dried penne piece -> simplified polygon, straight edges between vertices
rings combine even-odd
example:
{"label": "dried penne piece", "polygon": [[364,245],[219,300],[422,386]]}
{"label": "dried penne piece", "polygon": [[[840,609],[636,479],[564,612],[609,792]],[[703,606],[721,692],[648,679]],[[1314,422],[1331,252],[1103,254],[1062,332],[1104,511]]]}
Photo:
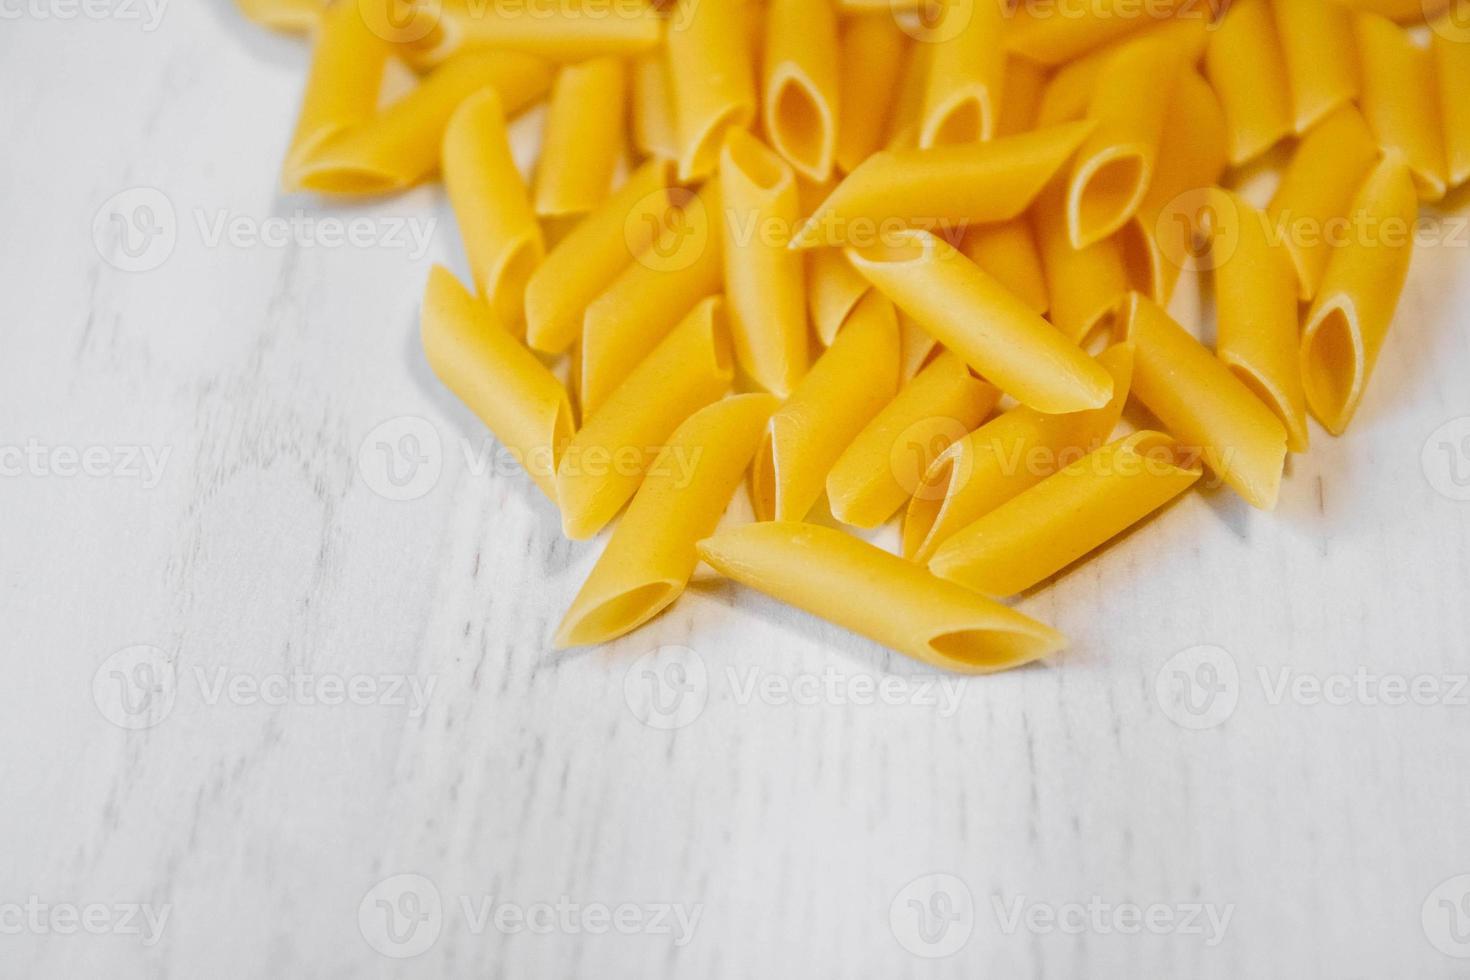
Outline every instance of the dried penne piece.
{"label": "dried penne piece", "polygon": [[274,26],[290,13],[309,14],[312,20],[302,28],[309,29],[320,21],[300,113],[284,165],[285,174],[294,174],[313,150],[326,140],[368,122],[376,113],[390,46],[370,30],[355,4],[338,4],[328,9],[318,0],[292,7],[271,6],[257,9],[249,15],[264,17]]}
{"label": "dried penne piece", "polygon": [[588,213],[608,197],[615,171],[624,149],[624,122],[626,107],[626,69],[621,59],[605,56],[561,67],[553,84],[543,140],[535,174],[533,198],[537,215],[560,218]]}
{"label": "dried penne piece", "polygon": [[934,45],[926,43],[913,43],[908,46],[886,127],[883,146],[887,151],[917,148],[921,117]]}
{"label": "dried penne piece", "polygon": [[589,538],[605,527],[635,492],[666,438],[693,412],[719,399],[729,387],[732,369],[722,300],[713,296],[702,302],[652,351],[567,445],[556,471],[557,498],[562,510],[563,533],[574,541]]}
{"label": "dried penne piece", "polygon": [[701,179],[714,172],[727,131],[748,126],[755,114],[756,91],[744,0],[679,0],[673,11],[665,43],[676,135],[678,174],[681,181]]}
{"label": "dried penne piece", "polygon": [[630,93],[633,145],[642,156],[658,156],[672,160],[677,156],[677,142],[671,102],[671,87],[666,60],[661,51],[639,57],[631,62],[631,89]]}
{"label": "dried penne piece", "polygon": [[1296,272],[1286,247],[1273,241],[1268,216],[1229,191],[1213,190],[1215,223],[1211,231],[1217,250],[1213,271],[1217,309],[1217,356],[1285,425],[1288,451],[1302,453],[1308,446],[1305,398],[1301,376]]}
{"label": "dried penne piece", "polygon": [[1048,288],[1051,323],[1066,337],[1079,345],[1112,319],[1122,298],[1130,288],[1122,249],[1117,237],[1106,239],[1080,250],[1073,248],[1069,236],[1065,202],[1065,181],[1058,180],[1042,192],[1033,210],[1033,224]]}
{"label": "dried penne piece", "polygon": [[942,544],[927,564],[932,573],[988,596],[1003,597],[1019,594],[1081,559],[1187,490],[1203,475],[1201,469],[1168,435],[1146,430],[1114,442],[1069,465],[989,512]]}
{"label": "dried penne piece", "polygon": [[848,257],[863,275],[938,340],[1001,390],[1041,411],[1056,413],[1101,407],[1112,394],[1112,379],[1096,362],[1011,293],[949,245],[927,232],[914,230],[901,233],[891,245],[870,249],[848,249]]}
{"label": "dried penne piece", "polygon": [[841,30],[839,44],[839,70],[840,80],[838,104],[841,108],[838,120],[835,160],[837,168],[849,173],[882,145],[886,127],[895,104],[905,57],[905,36],[886,12],[881,15],[859,15],[847,19]]}
{"label": "dried penne piece", "polygon": [[966,234],[960,249],[965,256],[1011,291],[1036,313],[1044,315],[1049,307],[1049,299],[1041,257],[1031,223],[1023,216],[1005,222],[971,227]]}
{"label": "dried penne piece", "polygon": [[1006,59],[1003,41],[1007,16],[1002,0],[942,0],[930,42],[933,48],[920,121],[919,146],[926,147],[987,141],[995,135],[1001,111]]}
{"label": "dried penne piece", "polygon": [[979,423],[993,408],[999,397],[998,389],[978,378],[960,358],[945,350],[912,379],[898,393],[847,446],[827,476],[826,487],[832,513],[840,522],[862,528],[875,528],[889,519],[913,493],[930,462],[949,447],[951,442]]}
{"label": "dried penne piece", "polygon": [[512,157],[503,114],[495,91],[488,88],[465,100],[450,119],[445,131],[442,158],[443,178],[464,244],[476,289],[494,310],[500,323],[520,337],[524,329],[524,297],[527,280],[545,253],[542,231],[533,214],[524,183]]}
{"label": "dried penne piece", "polygon": [[672,604],[685,588],[699,560],[696,544],[715,530],[756,449],[770,415],[780,402],[768,394],[745,394],[722,399],[693,413],[674,430],[614,529],[606,547],[559,625],[553,644],[558,648],[606,643],[643,625]]}
{"label": "dried penne piece", "polygon": [[786,401],[771,417],[766,436],[751,468],[751,500],[758,520],[803,520],[822,494],[830,469],[855,437],[893,396],[898,387],[899,338],[896,314],[891,303],[876,293],[868,293],[830,348],[817,360]]}
{"label": "dried penne piece", "polygon": [[445,268],[435,265],[431,270],[421,316],[421,339],[428,362],[440,380],[476,414],[551,500],[558,500],[555,476],[562,451],[573,435],[573,416],[565,388],[531,352],[500,326],[488,306],[472,297]]}
{"label": "dried penne piece", "polygon": [[866,279],[852,267],[840,248],[829,248],[810,249],[806,254],[806,277],[808,310],[811,321],[819,340],[826,346],[830,346],[853,310],[871,287]]}
{"label": "dried penne piece", "polygon": [[1295,133],[1305,133],[1332,112],[1355,99],[1358,93],[1358,71],[1352,15],[1341,3],[1318,0],[1270,0],[1290,88]]}
{"label": "dried penne piece", "polygon": [[736,359],[744,371],[762,387],[784,397],[791,392],[807,368],[808,352],[803,256],[787,248],[785,237],[798,221],[800,212],[795,175],[786,161],[744,131],[732,131],[721,152],[719,168],[722,198],[723,260]]}
{"label": "dried penne piece", "polygon": [[1223,106],[1230,134],[1230,164],[1239,166],[1260,156],[1293,131],[1294,121],[1285,59],[1267,0],[1235,0],[1210,37],[1205,56],[1206,73]]}
{"label": "dried penne piece", "polygon": [[915,490],[904,517],[901,554],[915,561],[926,564],[937,548],[960,530],[1063,467],[1099,447],[1106,441],[1119,421],[1131,385],[1133,350],[1129,344],[1117,344],[1100,353],[1098,360],[1114,379],[1114,393],[1108,404],[1099,409],[1063,415],[1047,415],[1020,405],[954,442],[931,463]]}
{"label": "dried penne piece", "polygon": [[[1400,153],[1408,163],[1421,201],[1439,201],[1447,191],[1446,157],[1433,53],[1418,44],[1402,29],[1381,16],[1359,13],[1353,21],[1362,68],[1362,88],[1360,103],[1364,117],[1382,149]],[[1467,93],[1459,92],[1456,97],[1463,100]]]}
{"label": "dried penne piece", "polygon": [[996,136],[1012,136],[1036,128],[1042,96],[1047,80],[1046,72],[1043,67],[1023,57],[1012,55],[1007,58],[1004,72],[1003,95],[996,130]]}
{"label": "dried penne piece", "polygon": [[1380,155],[1371,131],[1356,108],[1348,104],[1334,111],[1302,138],[1267,209],[1275,235],[1284,242],[1297,271],[1299,300],[1309,301],[1315,296],[1331,253],[1335,226],[1345,225],[1352,199]]}
{"label": "dried penne piece", "polygon": [[1066,641],[1059,633],[1013,610],[930,575],[926,570],[841,531],[814,525],[788,522],[761,522],[723,531],[699,543],[701,557],[724,576],[932,666],[968,673],[990,673],[1032,662],[1062,649]]}
{"label": "dried penne piece", "polygon": [[236,4],[244,16],[271,29],[293,33],[305,33],[317,27],[324,19],[327,3],[323,0],[236,0]]}
{"label": "dried penne piece", "polygon": [[578,336],[586,308],[659,234],[671,205],[669,192],[673,163],[655,158],[642,165],[613,195],[563,237],[530,276],[525,295],[528,345],[550,355],[564,352]]}
{"label": "dried penne piece", "polygon": [[1063,65],[1102,47],[1172,18],[1207,20],[1208,11],[1194,0],[1163,0],[1141,5],[1135,0],[1059,0],[1053,4],[1019,4],[1011,15],[1006,40],[1007,49],[1049,67]]}
{"label": "dried penne piece", "polygon": [[874,154],[848,175],[806,221],[793,240],[793,247],[803,248],[823,245],[870,244],[887,231],[911,224],[940,225],[947,221],[961,230],[969,224],[1005,221],[1020,215],[1084,140],[1091,124],[1075,122],[979,144],[935,147],[927,150],[891,150]]}
{"label": "dried penne piece", "polygon": [[1443,126],[1443,136],[1446,153],[1446,175],[1449,188],[1459,187],[1470,180],[1470,99],[1465,98],[1470,89],[1470,24],[1455,25],[1447,21],[1436,25],[1431,38],[1439,90],[1439,104]]}
{"label": "dried penne piece", "polygon": [[801,176],[819,183],[831,176],[836,154],[840,98],[836,15],[830,3],[807,0],[771,0],[767,4],[762,88],[763,126],[772,146]]}
{"label": "dried penne piece", "polygon": [[1308,406],[1316,418],[1334,435],[1341,435],[1355,413],[1377,361],[1407,276],[1418,209],[1409,165],[1394,153],[1377,165],[1359,188],[1350,209],[1355,235],[1332,250],[1316,298],[1308,314],[1301,344],[1301,367]]}
{"label": "dried penne piece", "polygon": [[1136,292],[1129,295],[1121,337],[1136,346],[1131,392],[1184,445],[1200,450],[1205,464],[1250,504],[1265,511],[1275,508],[1286,454],[1286,431],[1280,419],[1228,368],[1152,301]]}
{"label": "dried penne piece", "polygon": [[1333,0],[1349,8],[1373,14],[1406,24],[1419,23],[1438,14],[1452,4],[1455,0]]}
{"label": "dried penne piece", "polygon": [[458,52],[475,49],[524,52],[558,62],[573,63],[600,56],[627,57],[649,52],[660,43],[663,23],[655,7],[644,0],[436,0],[441,30],[428,36],[418,46],[417,56],[432,63]]}
{"label": "dried penne piece", "polygon": [[463,100],[484,87],[495,88],[506,116],[514,115],[544,94],[550,83],[550,67],[540,59],[511,52],[469,53],[450,59],[404,96],[367,121],[317,144],[283,175],[283,184],[288,191],[305,190],[331,194],[379,194],[406,188],[428,177],[439,166],[442,136],[450,118]]}
{"label": "dried penne piece", "polygon": [[914,377],[942,350],[935,339],[909,315],[900,310],[899,315],[900,347],[900,378],[905,381]]}
{"label": "dried penne piece", "polygon": [[1039,125],[1051,125],[1081,118],[1086,114],[1104,67],[1122,50],[1139,40],[1154,39],[1176,52],[1180,66],[1195,66],[1203,54],[1208,34],[1208,23],[1204,18],[1192,17],[1154,22],[1133,34],[1091,52],[1058,68],[1043,87],[1036,114]]}

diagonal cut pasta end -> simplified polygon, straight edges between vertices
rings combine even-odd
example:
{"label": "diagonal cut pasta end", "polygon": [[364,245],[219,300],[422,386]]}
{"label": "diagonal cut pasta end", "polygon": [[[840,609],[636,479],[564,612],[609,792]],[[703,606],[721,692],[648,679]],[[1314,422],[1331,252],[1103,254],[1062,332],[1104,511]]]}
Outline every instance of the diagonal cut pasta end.
{"label": "diagonal cut pasta end", "polygon": [[1360,401],[1365,381],[1365,353],[1355,305],[1344,295],[1319,304],[1304,330],[1301,349],[1301,370],[1308,405],[1313,414],[1330,433],[1340,436],[1346,428]]}
{"label": "diagonal cut pasta end", "polygon": [[655,580],[609,593],[598,590],[593,579],[576,598],[557,629],[553,642],[555,649],[600,645],[632,631],[655,617],[672,603],[682,591],[684,583],[671,580]]}

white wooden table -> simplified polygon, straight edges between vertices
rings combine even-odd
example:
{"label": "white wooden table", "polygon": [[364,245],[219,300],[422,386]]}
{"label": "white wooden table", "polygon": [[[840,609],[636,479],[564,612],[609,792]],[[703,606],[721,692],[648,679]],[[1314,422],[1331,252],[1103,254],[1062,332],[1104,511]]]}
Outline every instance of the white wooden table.
{"label": "white wooden table", "polygon": [[417,347],[417,303],[431,262],[464,268],[451,216],[437,187],[358,206],[278,197],[274,183],[307,65],[304,45],[248,26],[225,0],[147,5],[8,4],[0,41],[0,216],[0,651],[0,974],[9,977],[397,977],[1466,976],[1470,942],[1470,690],[1470,232],[1418,254],[1400,315],[1354,429],[1294,460],[1278,512],[1255,514],[1226,492],[1197,493],[1022,604],[1073,637],[1073,649],[1049,665],[971,682],[939,677],[816,620],[707,577],[658,623],[602,650],[554,654],[547,641],[598,549],[562,540],[553,511],[520,474],[499,471],[481,426],[433,380]]}

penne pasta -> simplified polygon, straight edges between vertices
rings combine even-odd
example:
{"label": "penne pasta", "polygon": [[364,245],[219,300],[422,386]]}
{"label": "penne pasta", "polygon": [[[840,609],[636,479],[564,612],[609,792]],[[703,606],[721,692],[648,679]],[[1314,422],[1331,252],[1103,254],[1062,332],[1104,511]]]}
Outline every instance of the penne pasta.
{"label": "penne pasta", "polygon": [[532,348],[552,355],[564,352],[578,336],[585,308],[655,239],[670,207],[669,185],[672,177],[672,163],[654,158],[635,171],[618,191],[577,225],[560,240],[530,276],[525,293],[527,342]]}
{"label": "penne pasta", "polygon": [[1042,262],[1030,222],[1023,216],[1006,222],[976,226],[969,229],[964,238],[960,252],[1012,292],[1037,314],[1044,315],[1050,306]]}
{"label": "penne pasta", "polygon": [[923,108],[934,45],[926,43],[913,43],[908,46],[892,108],[885,129],[884,148],[889,150],[910,149],[917,146]]}
{"label": "penne pasta", "polygon": [[255,22],[275,30],[294,33],[305,33],[317,27],[323,20],[327,5],[325,0],[236,0],[237,6],[243,15]]}
{"label": "penne pasta", "polygon": [[429,176],[439,166],[442,137],[452,113],[466,97],[487,86],[496,90],[504,113],[510,117],[540,97],[549,87],[550,71],[546,63],[533,57],[506,52],[465,54],[449,61],[421,81],[417,87],[367,121],[317,144],[283,174],[283,185],[288,192],[304,190],[333,194],[379,194],[406,188]]}
{"label": "penne pasta", "polygon": [[908,315],[900,309],[899,314],[900,350],[900,379],[906,381],[915,377],[941,348],[931,335],[919,325]]}
{"label": "penne pasta", "polygon": [[436,265],[431,270],[421,315],[421,339],[428,362],[439,379],[476,414],[551,500],[558,500],[555,476],[563,449],[572,437],[574,424],[566,389],[533,354],[498,324],[488,306],[472,297],[446,269]]}
{"label": "penne pasta", "polygon": [[962,144],[988,140],[994,137],[1001,109],[1006,62],[1006,54],[1002,42],[1007,17],[1002,0],[939,0],[939,11],[930,42],[932,51],[920,121],[919,146],[926,147],[947,144]]}
{"label": "penne pasta", "polygon": [[633,144],[642,156],[657,156],[671,160],[677,156],[677,143],[671,103],[671,88],[666,61],[660,52],[639,57],[631,62],[631,90],[630,94]]}
{"label": "penne pasta", "polygon": [[586,309],[580,353],[580,393],[583,418],[590,418],[640,362],[699,301],[720,291],[724,280],[719,230],[715,222],[720,205],[717,183],[710,181],[696,195],[676,187],[670,194],[681,206],[671,214],[658,239],[639,261],[631,262]]}
{"label": "penne pasta", "polygon": [[425,38],[429,46],[420,45],[419,56],[433,62],[459,51],[472,49],[522,52],[560,62],[573,63],[600,56],[629,57],[652,51],[661,40],[662,24],[656,8],[644,0],[438,0],[429,8],[440,12],[438,34]]}
{"label": "penne pasta", "polygon": [[1146,37],[1123,47],[1100,71],[1086,116],[1094,125],[1074,159],[1067,186],[1066,208],[1069,240],[1078,250],[1112,236],[1138,209],[1151,183],[1170,100],[1180,74],[1179,53],[1161,38]]}
{"label": "penne pasta", "polygon": [[1057,66],[1073,61],[1083,55],[1173,17],[1207,19],[1207,13],[1196,0],[1161,0],[1141,5],[1135,0],[1059,0],[1055,3],[1035,4],[1019,3],[1011,15],[1005,40],[1008,50],[1044,65]]}
{"label": "penne pasta", "polygon": [[715,170],[726,131],[746,127],[754,117],[756,96],[745,9],[743,0],[677,0],[667,34],[666,57],[671,85],[679,180],[689,181],[706,177]]}
{"label": "penne pasta", "polygon": [[1291,97],[1294,132],[1302,135],[1337,109],[1355,99],[1358,93],[1358,68],[1351,14],[1341,4],[1320,0],[1271,0],[1277,35],[1280,41]]}
{"label": "penne pasta", "polygon": [[1131,384],[1133,349],[1129,344],[1117,344],[1100,353],[1098,360],[1114,379],[1114,396],[1100,409],[1062,415],[1047,415],[1019,405],[949,445],[923,472],[909,502],[903,524],[901,546],[904,557],[926,564],[938,547],[962,529],[1075,460],[1098,448],[1110,435],[1119,421]]}
{"label": "penne pasta", "polygon": [[1045,68],[1028,59],[1014,55],[1007,57],[1004,76],[1003,93],[996,129],[996,136],[1012,136],[1036,128],[1042,95],[1047,80]]}
{"label": "penne pasta", "polygon": [[835,159],[836,166],[844,172],[850,172],[882,145],[886,127],[895,104],[905,57],[905,37],[885,11],[884,15],[860,15],[849,18],[841,29],[838,60],[840,80],[838,101],[841,111],[838,120]]}
{"label": "penne pasta", "polygon": [[1069,236],[1065,202],[1066,182],[1059,180],[1041,194],[1033,210],[1033,224],[1048,290],[1050,321],[1063,335],[1077,344],[1083,344],[1100,327],[1109,322],[1129,287],[1123,253],[1117,238],[1105,239],[1080,250],[1073,248]]}
{"label": "penne pasta", "polygon": [[1333,0],[1349,8],[1380,16],[1402,23],[1418,23],[1436,15],[1452,4],[1455,0]]}
{"label": "penne pasta", "polygon": [[928,150],[889,150],[872,155],[842,181],[796,233],[792,247],[870,244],[907,225],[946,226],[962,231],[968,224],[1005,221],[1020,215],[1078,147],[1089,130],[1088,123],[1072,123],[980,144],[936,147]]}
{"label": "penne pasta", "polygon": [[803,523],[763,522],[723,531],[699,543],[701,558],[729,578],[930,665],[968,673],[988,673],[1019,666],[1060,650],[1066,643],[1061,635],[1013,610],[929,574],[926,570],[838,530]]}
{"label": "penne pasta", "polygon": [[1334,435],[1340,435],[1353,417],[1377,361],[1407,275],[1418,208],[1408,163],[1391,153],[1375,167],[1359,189],[1349,211],[1356,235],[1332,250],[1316,298],[1308,314],[1301,344],[1301,368],[1307,402],[1314,416]]}
{"label": "penne pasta", "polygon": [[451,118],[445,130],[442,152],[442,171],[447,193],[457,219],[476,289],[495,312],[499,322],[519,337],[524,329],[524,302],[526,283],[546,252],[541,230],[534,217],[524,183],[512,157],[504,118],[496,91],[487,88],[465,100]]}
{"label": "penne pasta", "polygon": [[324,141],[368,122],[376,112],[390,48],[384,40],[369,30],[355,4],[339,4],[327,9],[317,0],[296,7],[268,6],[254,11],[273,26],[288,23],[287,15],[293,11],[312,17],[302,29],[314,27],[320,22],[302,104],[284,166],[287,176],[296,172],[308,156]]}
{"label": "penne pasta", "polygon": [[573,540],[585,540],[599,532],[633,495],[666,439],[693,412],[719,399],[729,387],[732,371],[727,330],[721,299],[714,296],[701,302],[649,355],[569,441],[556,471],[556,498],[561,506],[564,535]]}
{"label": "penne pasta", "polygon": [[862,528],[875,528],[889,519],[913,493],[931,461],[990,413],[999,397],[998,389],[978,378],[961,359],[946,350],[937,357],[902,388],[843,451],[825,479],[832,514],[843,523]]}
{"label": "penne pasta", "polygon": [[941,545],[927,565],[934,574],[988,596],[1003,597],[1019,594],[1076,562],[1184,492],[1200,478],[1202,471],[1173,440],[1161,433],[1144,430],[1105,446],[1050,476],[994,509]]}
{"label": "penne pasta", "polygon": [[560,218],[590,212],[608,196],[624,146],[623,124],[626,108],[626,71],[622,60],[605,56],[561,67],[553,86],[534,183],[534,205],[537,215]]}
{"label": "penne pasta", "polygon": [[685,588],[699,560],[696,543],[713,533],[746,469],[778,400],[764,393],[727,397],[694,412],[674,431],[614,529],[606,547],[557,629],[554,645],[558,648],[606,643],[643,625],[672,604]]}
{"label": "penne pasta", "polygon": [[1102,406],[1112,394],[1112,379],[1097,363],[1011,293],[949,245],[925,231],[907,231],[896,237],[893,245],[870,249],[847,249],[848,258],[871,283],[990,382],[1023,403],[1048,413],[1076,411]]}
{"label": "penne pasta", "polygon": [[744,131],[732,131],[721,152],[719,169],[723,203],[723,255],[725,279],[736,358],[744,371],[762,387],[783,397],[790,393],[807,368],[808,349],[803,256],[787,248],[786,237],[800,215],[795,175],[785,161]]}
{"label": "penne pasta", "polygon": [[869,283],[852,267],[840,248],[820,248],[807,251],[806,273],[808,312],[818,338],[826,346],[831,346],[839,330],[857,305],[870,288]]}
{"label": "penne pasta", "polygon": [[1339,108],[1306,134],[1297,147],[1267,210],[1274,234],[1283,242],[1297,271],[1299,300],[1310,301],[1316,294],[1338,231],[1346,233],[1348,210],[1359,186],[1380,155],[1371,131],[1356,108],[1350,105]]}
{"label": "penne pasta", "polygon": [[897,319],[892,304],[876,293],[870,293],[855,310],[848,325],[797,386],[787,401],[771,417],[766,436],[751,468],[751,498],[757,520],[803,520],[820,497],[829,471],[847,446],[897,391],[899,346]]}
{"label": "penne pasta", "polygon": [[1216,223],[1211,232],[1217,250],[1213,271],[1217,312],[1217,357],[1284,423],[1289,452],[1305,452],[1308,445],[1305,402],[1299,359],[1299,338],[1296,272],[1287,249],[1273,241],[1268,216],[1226,190],[1214,190]]}
{"label": "penne pasta", "polygon": [[1086,114],[1103,70],[1119,52],[1140,40],[1154,39],[1176,53],[1178,63],[1183,66],[1195,66],[1202,56],[1208,35],[1208,23],[1204,18],[1192,17],[1154,22],[1133,34],[1100,48],[1059,67],[1044,86],[1038,104],[1036,118],[1040,125],[1050,125],[1081,118]]}
{"label": "penne pasta", "polygon": [[1361,13],[1353,20],[1362,67],[1362,90],[1360,101],[1363,115],[1381,148],[1400,153],[1408,163],[1421,201],[1438,201],[1447,192],[1446,157],[1436,78],[1435,58],[1428,49],[1417,45],[1407,33],[1383,17]]}
{"label": "penne pasta", "polygon": [[1251,505],[1267,511],[1275,507],[1286,453],[1286,431],[1281,421],[1229,369],[1151,300],[1135,292],[1130,294],[1122,337],[1136,346],[1131,391],[1177,440],[1201,453],[1206,465]]}
{"label": "penne pasta", "polygon": [[836,154],[840,95],[836,14],[828,0],[767,0],[762,91],[763,127],[773,149],[804,177],[815,182],[827,181],[832,172]]}
{"label": "penne pasta", "polygon": [[1431,38],[1439,90],[1439,102],[1446,153],[1446,174],[1449,187],[1458,187],[1470,180],[1470,100],[1464,96],[1470,91],[1470,21],[1459,26],[1443,23],[1436,26]]}
{"label": "penne pasta", "polygon": [[1267,0],[1235,0],[1211,36],[1205,53],[1206,75],[1223,105],[1230,136],[1230,163],[1239,167],[1269,150],[1295,129],[1285,58]]}

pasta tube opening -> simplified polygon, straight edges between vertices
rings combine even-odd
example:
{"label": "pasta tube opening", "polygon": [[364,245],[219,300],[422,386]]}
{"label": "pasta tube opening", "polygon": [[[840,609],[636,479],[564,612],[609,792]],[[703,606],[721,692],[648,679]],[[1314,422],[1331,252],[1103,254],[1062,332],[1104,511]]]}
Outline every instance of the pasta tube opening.
{"label": "pasta tube opening", "polygon": [[555,636],[554,644],[558,649],[578,646],[594,645],[631,631],[649,621],[671,603],[681,591],[681,582],[656,582],[635,587],[601,603],[575,617],[570,616],[562,624]]}
{"label": "pasta tube opening", "polygon": [[788,67],[776,73],[774,97],[769,99],[765,123],[774,148],[796,168],[811,179],[820,180],[830,174],[835,147],[835,123],[830,108],[812,83],[793,69]]}
{"label": "pasta tube opening", "polygon": [[1363,385],[1363,349],[1360,341],[1361,333],[1354,321],[1353,312],[1343,304],[1335,303],[1323,308],[1308,325],[1304,334],[1302,352],[1302,375],[1307,398],[1314,412],[1331,432],[1340,433],[1352,406],[1358,401]]}
{"label": "pasta tube opening", "polygon": [[1142,152],[1128,147],[1119,146],[1110,148],[1097,156],[1082,162],[1068,187],[1068,209],[1074,247],[1084,247],[1117,231],[1137,209],[1147,191],[1149,166]]}

